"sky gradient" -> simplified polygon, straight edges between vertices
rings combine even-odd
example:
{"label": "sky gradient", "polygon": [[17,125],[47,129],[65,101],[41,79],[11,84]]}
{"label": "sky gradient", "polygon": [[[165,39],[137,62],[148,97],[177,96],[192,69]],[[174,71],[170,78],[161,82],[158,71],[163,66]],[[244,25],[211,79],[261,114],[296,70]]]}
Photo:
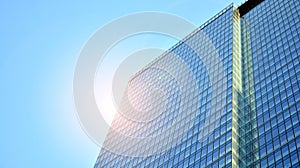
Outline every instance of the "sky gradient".
{"label": "sky gradient", "polygon": [[[67,167],[78,168],[93,167],[100,149],[100,147],[96,145],[86,136],[77,119],[73,102],[72,81],[75,65],[81,49],[90,36],[99,28],[112,20],[128,14],[146,11],[168,12],[182,17],[199,26],[232,2],[239,4],[242,0],[214,0],[204,1],[190,0],[140,1],[136,0],[126,1],[73,1],[28,1],[0,0],[0,7],[0,38],[1,49],[0,62],[0,111],[1,115],[0,128],[1,132],[0,145],[0,168],[21,167],[42,168],[63,168]],[[163,43],[162,48],[169,48],[171,43]],[[143,45],[151,45],[151,39]],[[156,37],[152,42],[164,37]]]}

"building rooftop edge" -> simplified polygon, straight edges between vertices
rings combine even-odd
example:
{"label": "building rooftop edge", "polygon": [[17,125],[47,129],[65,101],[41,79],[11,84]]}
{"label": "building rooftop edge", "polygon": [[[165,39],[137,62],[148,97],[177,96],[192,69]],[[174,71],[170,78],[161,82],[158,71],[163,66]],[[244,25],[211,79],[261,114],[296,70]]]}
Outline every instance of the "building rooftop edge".
{"label": "building rooftop edge", "polygon": [[228,7],[223,8],[223,9],[208,20],[195,29],[182,39],[180,40],[164,52],[152,61],[139,71],[132,76],[131,77],[128,82],[129,83],[139,75],[158,61],[165,57],[166,56],[173,51],[173,50],[193,36],[195,34],[200,31],[205,27],[211,23],[215,20],[220,16],[230,9],[232,8],[236,8],[234,5],[234,3],[232,3],[227,6]]}
{"label": "building rooftop edge", "polygon": [[195,34],[200,31],[205,27],[215,20],[220,16],[230,9],[238,9],[240,13],[240,17],[241,16],[245,14],[262,2],[265,0],[247,0],[238,7],[235,6],[234,3],[229,4],[229,5],[216,14],[208,20],[202,24],[197,28],[186,36],[186,37],[179,41],[168,49],[155,59],[131,77],[131,79],[127,82],[130,82],[139,75],[144,72],[147,68],[154,64],[176,48],[190,38]]}
{"label": "building rooftop edge", "polygon": [[248,0],[246,1],[239,6],[238,8],[240,15],[241,16],[245,15],[247,13],[258,5],[265,0]]}

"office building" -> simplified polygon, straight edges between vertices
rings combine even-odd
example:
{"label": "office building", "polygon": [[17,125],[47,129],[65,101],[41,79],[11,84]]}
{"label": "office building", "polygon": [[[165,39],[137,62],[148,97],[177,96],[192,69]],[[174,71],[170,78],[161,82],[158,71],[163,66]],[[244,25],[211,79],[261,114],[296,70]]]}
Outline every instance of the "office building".
{"label": "office building", "polygon": [[[112,124],[112,128],[129,136],[144,138],[151,137],[149,145],[140,146],[138,138],[125,142],[119,139],[110,131],[107,136],[105,144],[113,144],[121,153],[114,153],[102,147],[95,165],[96,168],[109,167],[300,167],[300,126],[299,122],[300,114],[300,0],[249,0],[237,7],[232,4],[227,7],[184,39],[179,42],[133,77],[129,82],[131,98],[142,111],[152,110],[158,113],[153,119],[145,113],[139,115],[131,112],[132,108],[125,105],[121,108],[131,117],[136,120],[125,120],[117,115]],[[212,59],[217,55],[219,60]],[[160,90],[153,93],[149,93],[154,90]],[[150,151],[139,153],[138,149],[142,151]],[[172,140],[166,138],[172,136]]]}

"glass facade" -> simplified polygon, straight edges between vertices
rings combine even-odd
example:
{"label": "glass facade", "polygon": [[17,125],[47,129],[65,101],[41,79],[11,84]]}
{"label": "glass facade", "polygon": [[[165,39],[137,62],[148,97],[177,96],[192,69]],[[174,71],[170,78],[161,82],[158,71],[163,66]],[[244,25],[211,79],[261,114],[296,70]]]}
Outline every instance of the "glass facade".
{"label": "glass facade", "polygon": [[264,1],[241,17],[242,41],[243,73],[245,77],[243,84],[247,93],[245,97],[249,96],[252,104],[256,108],[252,108],[253,116],[249,121],[255,123],[251,129],[246,131],[252,131],[253,137],[252,142],[258,143],[257,146],[247,150],[256,153],[259,159],[252,160],[251,165],[258,167],[299,167],[300,151],[300,129],[299,125],[300,109],[300,51],[300,0],[294,0],[283,1],[274,0],[266,0]]}
{"label": "glass facade", "polygon": [[[143,123],[136,121],[149,119],[146,112],[139,115],[130,112],[134,109],[126,105],[128,101],[125,97],[121,109],[136,120],[126,119],[117,114],[114,119],[111,128],[129,136],[138,137],[154,137],[150,146],[143,146],[148,151],[158,151],[150,155],[138,156],[133,156],[118,154],[106,149],[102,148],[95,165],[96,168],[109,167],[298,167],[300,162],[300,127],[299,123],[300,107],[300,0],[294,0],[280,1],[276,0],[265,0],[245,12],[231,4],[210,20],[155,60],[132,78],[128,83],[131,87],[129,98],[134,105],[142,111],[153,110],[158,112],[156,118]],[[112,144],[121,151],[133,154],[139,142],[135,138],[126,143],[119,138],[110,130],[103,145]],[[224,68],[224,88],[213,87],[210,82],[211,77],[222,80],[217,72],[220,68]],[[212,44],[220,59],[221,63],[217,63],[210,55],[214,52],[206,48],[208,42],[199,37],[200,33],[205,34]],[[154,138],[161,134],[166,134],[166,137],[175,137],[176,143],[167,147],[160,142],[172,142]],[[223,102],[225,107],[217,113],[211,114],[210,109]],[[177,73],[176,78],[158,67],[162,67],[166,69],[175,69]],[[188,111],[193,111],[194,116],[188,116],[180,115]],[[191,74],[182,66],[178,58],[187,66]],[[199,59],[198,52],[202,52],[203,57]],[[207,67],[213,67],[209,73]],[[217,94],[213,94],[213,90],[217,90]],[[179,81],[185,81],[181,85]]]}

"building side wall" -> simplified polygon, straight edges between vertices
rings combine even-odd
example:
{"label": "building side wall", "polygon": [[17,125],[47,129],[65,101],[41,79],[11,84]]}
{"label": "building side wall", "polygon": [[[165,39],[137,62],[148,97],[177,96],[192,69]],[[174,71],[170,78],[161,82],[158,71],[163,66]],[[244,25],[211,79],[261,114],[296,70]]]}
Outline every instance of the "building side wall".
{"label": "building side wall", "polygon": [[299,167],[300,149],[300,129],[299,125],[300,109],[300,61],[300,0],[265,0],[242,17],[244,33],[244,44],[243,48],[244,62],[249,66],[244,66],[243,74],[249,74],[253,75],[252,80],[245,80],[244,86],[247,92],[246,97],[250,97],[251,105],[254,106],[255,112],[250,119],[254,124],[255,129],[251,129],[258,140],[252,143],[253,147],[252,150],[259,159],[255,158],[252,161],[251,167]]}

